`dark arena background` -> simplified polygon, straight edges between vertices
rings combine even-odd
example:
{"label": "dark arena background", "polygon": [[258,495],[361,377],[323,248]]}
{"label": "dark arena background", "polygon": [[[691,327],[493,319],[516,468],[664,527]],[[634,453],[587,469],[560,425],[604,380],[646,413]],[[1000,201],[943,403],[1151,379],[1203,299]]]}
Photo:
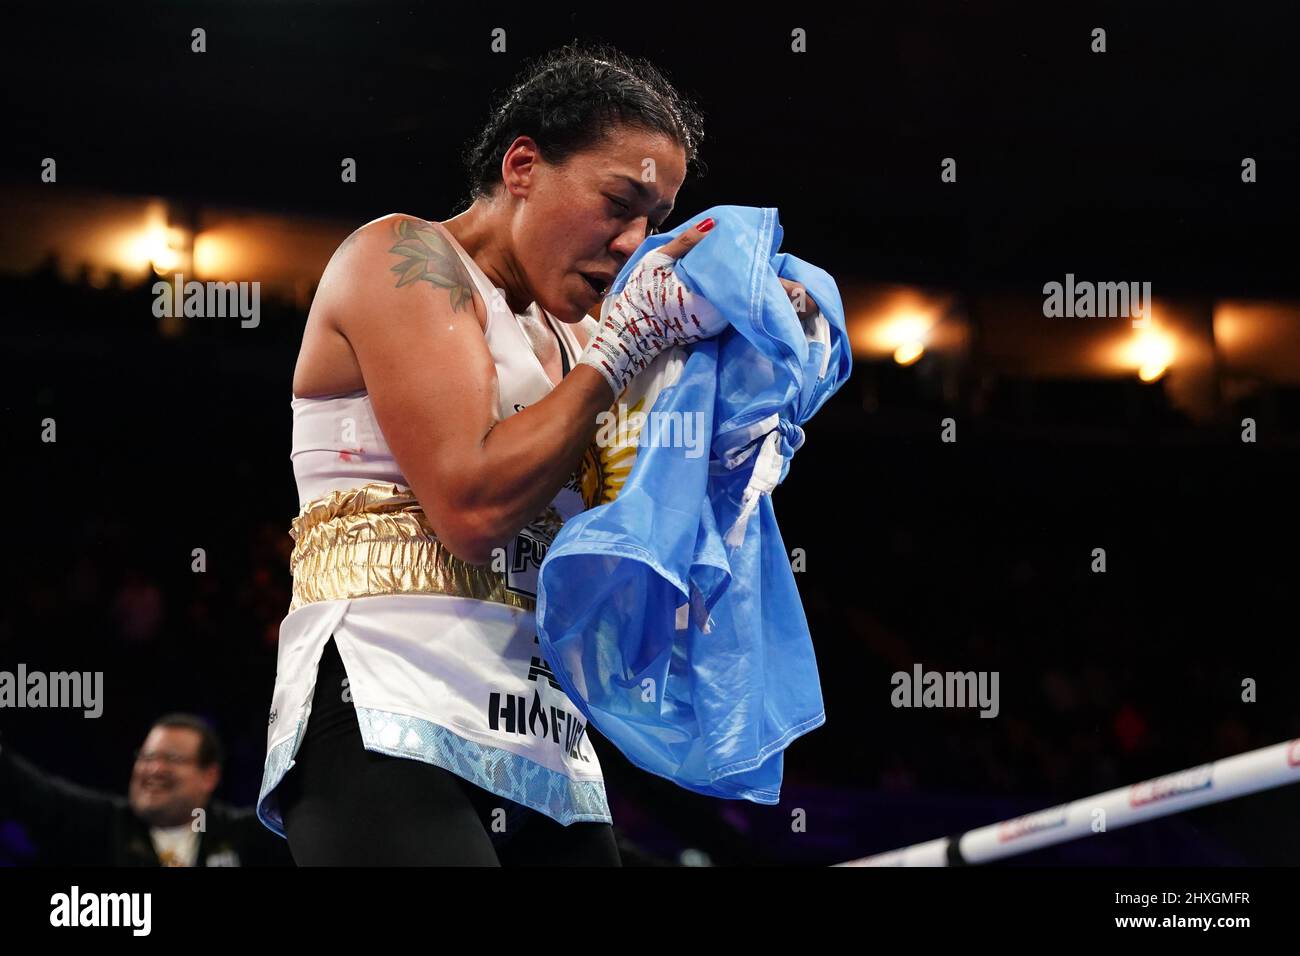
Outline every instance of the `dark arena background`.
{"label": "dark arena background", "polygon": [[[517,9],[431,3],[216,3],[15,7],[5,14],[0,182],[8,599],[0,610],[0,670],[104,672],[104,712],[95,720],[69,709],[0,708],[0,740],[46,771],[83,786],[125,795],[133,754],[158,715],[183,710],[211,720],[228,751],[218,798],[249,807],[261,781],[278,630],[290,602],[289,527],[298,505],[290,462],[290,379],[316,281],[337,244],[358,225],[393,211],[446,220],[466,191],[459,150],[484,121],[489,100],[528,60],[575,38],[597,38],[654,61],[705,110],[704,177],[686,180],[667,228],[717,203],[778,208],[787,250],[836,278],[853,344],[853,376],[817,416],[773,500],[817,650],[827,723],[789,746],[779,806],[704,798],[637,769],[595,732],[624,863],[687,866],[835,864],[933,840],[1300,737],[1295,624],[1300,458],[1299,114],[1289,6],[878,4],[736,12],[680,6]],[[1005,858],[999,866],[1291,866],[1300,860],[1300,788],[1283,786]],[[261,283],[261,320],[156,318],[152,283],[174,273]],[[899,706],[893,674],[996,672],[998,708]],[[1149,282],[1149,318],[1051,313],[1047,285]],[[19,819],[0,821],[0,861],[18,867],[52,862]]]}

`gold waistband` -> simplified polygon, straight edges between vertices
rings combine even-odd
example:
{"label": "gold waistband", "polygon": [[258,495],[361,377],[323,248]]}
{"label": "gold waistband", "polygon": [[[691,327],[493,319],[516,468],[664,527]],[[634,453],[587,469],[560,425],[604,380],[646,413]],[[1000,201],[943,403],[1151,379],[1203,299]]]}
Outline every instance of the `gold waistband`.
{"label": "gold waistband", "polygon": [[[454,556],[437,538],[414,494],[408,489],[388,483],[368,483],[356,488],[335,492],[304,504],[289,533],[295,542],[290,561],[293,583],[291,610],[319,601],[376,595],[434,593],[491,601],[526,610],[535,610],[535,598],[507,590],[505,571],[494,571],[491,565],[472,565]],[[538,521],[549,530],[557,530],[563,520],[552,505]]]}

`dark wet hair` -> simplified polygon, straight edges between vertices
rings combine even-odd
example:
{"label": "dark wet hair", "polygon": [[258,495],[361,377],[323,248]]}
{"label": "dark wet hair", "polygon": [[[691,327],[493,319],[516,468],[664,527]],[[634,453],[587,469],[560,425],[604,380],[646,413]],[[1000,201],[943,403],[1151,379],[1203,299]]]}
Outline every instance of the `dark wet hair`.
{"label": "dark wet hair", "polygon": [[520,134],[534,138],[546,162],[561,165],[575,153],[598,144],[622,123],[667,136],[685,149],[688,173],[704,174],[705,170],[698,156],[698,146],[703,137],[703,116],[695,103],[674,88],[662,72],[647,60],[626,55],[606,43],[574,41],[543,55],[528,65],[507,89],[496,94],[486,126],[465,145],[461,156],[469,177],[469,194],[462,199],[462,209],[478,198],[488,198],[501,183],[501,163],[507,149]]}
{"label": "dark wet hair", "polygon": [[199,767],[207,767],[215,764],[219,766],[223,763],[224,755],[220,739],[210,723],[197,715],[184,713],[171,713],[160,718],[154,723],[155,727],[187,728],[196,731],[200,737],[197,759]]}

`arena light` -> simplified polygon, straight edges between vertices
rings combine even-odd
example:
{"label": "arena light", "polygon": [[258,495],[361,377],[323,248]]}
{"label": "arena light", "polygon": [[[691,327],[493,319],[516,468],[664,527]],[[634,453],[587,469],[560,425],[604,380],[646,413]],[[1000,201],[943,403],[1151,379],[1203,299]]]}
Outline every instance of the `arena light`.
{"label": "arena light", "polygon": [[911,340],[897,347],[893,354],[894,360],[900,365],[906,366],[918,361],[924,351],[924,347],[919,340]]}
{"label": "arena light", "polygon": [[[1157,310],[1145,328],[1117,330],[1096,343],[1092,358],[1098,369],[1136,373],[1141,381],[1149,383],[1160,380],[1180,356],[1179,338],[1174,327],[1166,324],[1156,325],[1160,314]],[[1195,342],[1191,350],[1195,352]]]}
{"label": "arena light", "polygon": [[1227,300],[1215,304],[1213,315],[1213,338],[1224,374],[1288,385],[1300,384],[1300,300]]}
{"label": "arena light", "polygon": [[1144,382],[1154,382],[1163,376],[1173,362],[1176,352],[1173,336],[1167,332],[1156,328],[1147,328],[1135,335],[1131,344],[1129,352],[1131,364],[1136,365],[1139,378]]}
{"label": "arena light", "polygon": [[907,366],[915,363],[923,355],[930,331],[938,319],[938,309],[928,307],[927,303],[914,293],[906,292],[897,296],[883,319],[876,324],[872,337],[878,350],[890,353],[899,365]]}
{"label": "arena light", "polygon": [[890,357],[901,366],[915,364],[929,348],[941,346],[941,324],[950,304],[950,296],[930,294],[917,288],[898,286],[873,287],[861,297],[849,323],[849,331],[855,354],[877,358]]}
{"label": "arena light", "polygon": [[230,271],[231,252],[228,240],[209,231],[194,236],[194,270],[196,275],[207,278],[220,278],[226,276]]}
{"label": "arena light", "polygon": [[134,265],[145,268],[152,268],[155,273],[162,275],[173,269],[179,263],[179,254],[169,247],[168,229],[164,226],[151,226],[132,238],[129,247],[129,255]]}
{"label": "arena light", "polygon": [[165,203],[154,201],[146,208],[143,228],[128,234],[121,246],[122,256],[131,270],[145,272],[151,269],[156,275],[167,275],[184,265],[184,252],[189,238],[186,229],[168,225]]}

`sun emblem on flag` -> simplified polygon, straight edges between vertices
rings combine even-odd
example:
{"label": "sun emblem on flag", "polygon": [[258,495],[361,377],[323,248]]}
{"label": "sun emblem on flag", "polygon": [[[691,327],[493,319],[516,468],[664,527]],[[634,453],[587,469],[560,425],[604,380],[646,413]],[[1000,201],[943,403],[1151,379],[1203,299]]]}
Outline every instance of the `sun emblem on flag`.
{"label": "sun emblem on flag", "polygon": [[[620,493],[631,471],[637,457],[639,436],[646,416],[632,416],[644,408],[647,399],[643,396],[627,410],[627,418],[616,419],[615,441],[600,443],[593,439],[584,456],[581,468],[581,494],[587,509],[614,501]],[[611,414],[617,414],[617,401],[611,410]],[[603,425],[597,434],[609,431]]]}

